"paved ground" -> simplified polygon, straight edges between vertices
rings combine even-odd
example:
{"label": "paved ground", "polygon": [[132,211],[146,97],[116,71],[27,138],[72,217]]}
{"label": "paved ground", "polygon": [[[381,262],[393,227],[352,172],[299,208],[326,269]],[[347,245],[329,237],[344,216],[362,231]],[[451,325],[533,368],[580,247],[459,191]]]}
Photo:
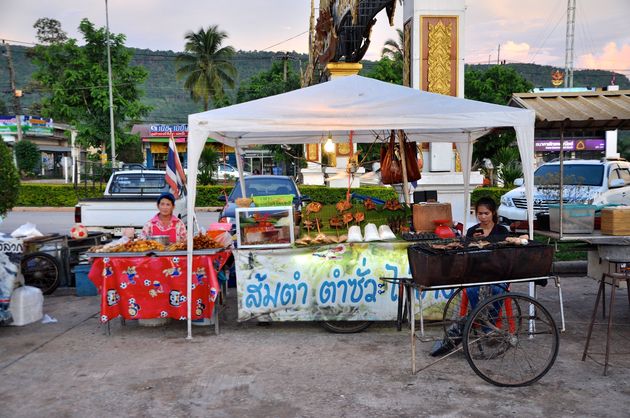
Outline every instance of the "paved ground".
{"label": "paved ground", "polygon": [[[504,389],[489,385],[476,376],[459,353],[415,375],[410,375],[409,334],[396,332],[392,323],[376,324],[361,334],[341,335],[328,333],[315,323],[277,323],[264,327],[251,323],[237,323],[233,288],[222,316],[222,334],[216,337],[209,327],[195,327],[193,341],[185,341],[185,324],[178,322],[159,328],[140,327],[132,320],[123,328],[117,320],[112,323],[112,335],[108,336],[98,322],[98,297],[78,298],[61,289],[45,300],[45,312],[58,319],[59,323],[0,328],[0,416],[14,417],[57,416],[129,416],[304,417],[427,416],[627,416],[630,403],[630,357],[626,354],[614,354],[608,377],[603,377],[602,355],[582,363],[581,356],[587,323],[595,296],[596,283],[586,278],[564,278],[563,283],[568,330],[561,336],[560,354],[553,368],[541,381],[529,387]],[[628,351],[630,339],[630,313],[624,291],[620,291],[615,317],[618,324],[613,341],[615,352]],[[556,290],[548,285],[538,296],[557,318],[558,312]],[[432,343],[419,341],[419,365],[427,364],[432,360],[426,355]],[[603,327],[598,327],[594,337],[594,351],[603,352]],[[437,338],[439,331],[433,326],[427,334]]]}

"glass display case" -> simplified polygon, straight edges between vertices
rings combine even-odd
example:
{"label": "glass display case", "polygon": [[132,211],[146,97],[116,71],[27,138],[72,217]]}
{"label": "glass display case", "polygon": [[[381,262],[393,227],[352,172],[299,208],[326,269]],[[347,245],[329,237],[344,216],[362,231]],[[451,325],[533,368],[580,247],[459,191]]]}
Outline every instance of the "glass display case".
{"label": "glass display case", "polygon": [[276,207],[264,207],[236,208],[237,243],[239,248],[263,248],[286,247],[292,246],[294,242],[294,215],[292,206],[280,206]]}

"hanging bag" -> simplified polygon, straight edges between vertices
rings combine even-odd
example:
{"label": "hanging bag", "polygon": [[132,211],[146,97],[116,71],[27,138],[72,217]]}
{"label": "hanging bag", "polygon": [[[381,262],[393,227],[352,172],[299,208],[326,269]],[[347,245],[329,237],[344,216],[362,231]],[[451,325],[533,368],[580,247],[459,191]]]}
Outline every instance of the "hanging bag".
{"label": "hanging bag", "polygon": [[[392,129],[388,146],[381,148],[381,182],[384,184],[399,184],[403,182],[402,168],[402,164],[399,145],[396,141],[396,133]],[[421,177],[417,159],[417,147],[415,142],[407,142],[405,133],[401,133],[403,136],[403,143],[405,147],[405,157],[407,173],[407,179],[409,182],[419,180]]]}

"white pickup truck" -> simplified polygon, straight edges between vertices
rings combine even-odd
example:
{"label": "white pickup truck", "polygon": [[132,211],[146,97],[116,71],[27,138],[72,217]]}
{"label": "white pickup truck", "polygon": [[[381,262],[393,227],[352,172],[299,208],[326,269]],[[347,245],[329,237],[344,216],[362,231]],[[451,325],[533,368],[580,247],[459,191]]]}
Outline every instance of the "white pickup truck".
{"label": "white pickup truck", "polygon": [[[130,170],[114,172],[108,181],[102,198],[81,199],[75,207],[75,222],[80,223],[90,231],[107,232],[117,236],[122,235],[123,229],[133,227],[138,233],[147,221],[157,213],[157,206],[156,199],[161,193],[169,191],[169,186],[165,180],[165,172],[158,170]],[[183,193],[176,202],[174,214],[185,221],[186,215],[186,198]]]}

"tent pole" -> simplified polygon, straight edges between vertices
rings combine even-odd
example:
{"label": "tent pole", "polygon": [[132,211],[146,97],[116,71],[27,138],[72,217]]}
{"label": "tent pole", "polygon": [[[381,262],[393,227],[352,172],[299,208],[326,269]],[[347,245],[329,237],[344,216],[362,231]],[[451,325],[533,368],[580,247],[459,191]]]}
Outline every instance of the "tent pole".
{"label": "tent pole", "polygon": [[559,228],[560,234],[560,239],[562,239],[563,230],[562,225],[563,200],[564,176],[564,122],[563,120],[560,130],[560,193],[558,194],[559,198],[560,210],[559,209],[560,217],[560,224]]}
{"label": "tent pole", "polygon": [[247,197],[245,186],[245,182],[243,174],[243,165],[242,161],[241,150],[239,146],[239,144],[238,137],[235,142],[235,150],[236,154],[237,166],[239,173],[239,181],[241,188],[242,193],[242,197],[245,198]]}
{"label": "tent pole", "polygon": [[398,131],[399,136],[400,152],[402,166],[403,184],[403,190],[405,202],[407,206],[411,206],[409,196],[407,176],[406,158],[405,153],[405,147],[404,136],[405,134],[403,130]]}

